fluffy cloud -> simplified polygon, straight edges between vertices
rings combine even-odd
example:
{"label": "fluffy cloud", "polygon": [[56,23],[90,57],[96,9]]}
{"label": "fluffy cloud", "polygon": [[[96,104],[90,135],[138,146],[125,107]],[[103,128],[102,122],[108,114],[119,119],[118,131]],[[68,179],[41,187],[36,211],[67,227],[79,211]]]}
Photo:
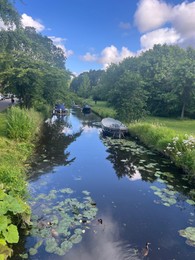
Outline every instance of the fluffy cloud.
{"label": "fluffy cloud", "polygon": [[168,21],[171,14],[171,7],[164,2],[162,2],[158,0],[141,0],[138,5],[138,8],[135,14],[135,23],[138,28],[141,32],[144,32],[158,28],[167,22]]}
{"label": "fluffy cloud", "polygon": [[57,47],[62,49],[64,51],[64,55],[67,57],[71,56],[72,54],[73,56],[73,51],[71,50],[67,50],[64,45],[64,42],[67,40],[60,37],[50,36],[47,38],[50,38]]}
{"label": "fluffy cloud", "polygon": [[171,28],[172,29],[167,28],[164,28],[156,30],[143,35],[140,40],[141,42],[141,47],[144,49],[149,49],[153,47],[155,43],[156,44],[174,44],[179,43],[179,41],[181,38],[179,34],[177,33],[175,29]]}
{"label": "fluffy cloud", "polygon": [[104,68],[108,67],[111,63],[118,63],[123,60],[123,59],[131,56],[135,56],[135,54],[130,51],[125,47],[122,47],[121,51],[119,51],[114,45],[110,45],[112,46],[105,47],[102,51],[100,55],[93,54],[87,53],[83,56],[80,58],[85,61],[94,61],[99,63],[103,65],[103,69]]}
{"label": "fluffy cloud", "polygon": [[[155,0],[141,0],[138,5],[137,10],[135,14],[135,23],[141,33],[145,32],[145,34],[141,36],[141,47],[145,49],[152,48],[154,44],[164,44],[162,43],[171,44],[178,44],[181,46],[195,46],[195,21],[194,17],[195,11],[195,1],[191,3],[185,2],[174,6],[168,5],[165,1]],[[166,24],[171,26],[169,28],[165,27],[162,27]]]}
{"label": "fluffy cloud", "polygon": [[187,3],[185,2],[179,5],[176,5],[174,8],[173,6],[172,12],[171,21],[174,28],[182,35],[186,38],[190,38],[195,36],[195,1],[191,3]]}
{"label": "fluffy cloud", "polygon": [[90,54],[92,53],[88,52],[83,56],[81,56],[81,58],[83,61],[92,62],[97,60],[97,56],[94,54]]}
{"label": "fluffy cloud", "polygon": [[24,13],[23,15],[22,13],[22,25],[25,27],[29,26],[30,27],[34,27],[38,33],[39,32],[40,32],[44,30],[45,29],[44,25],[41,24],[38,20],[34,20],[31,16],[28,16],[28,15]]}

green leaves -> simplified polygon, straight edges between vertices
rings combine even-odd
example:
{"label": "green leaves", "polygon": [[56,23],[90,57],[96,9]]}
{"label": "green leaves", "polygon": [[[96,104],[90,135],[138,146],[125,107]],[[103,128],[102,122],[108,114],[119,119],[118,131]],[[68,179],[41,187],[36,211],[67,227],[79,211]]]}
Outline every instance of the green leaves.
{"label": "green leaves", "polygon": [[8,243],[18,243],[19,239],[19,235],[18,233],[17,226],[16,226],[12,224],[8,226],[7,225],[6,231],[5,229],[2,233],[5,239]]}

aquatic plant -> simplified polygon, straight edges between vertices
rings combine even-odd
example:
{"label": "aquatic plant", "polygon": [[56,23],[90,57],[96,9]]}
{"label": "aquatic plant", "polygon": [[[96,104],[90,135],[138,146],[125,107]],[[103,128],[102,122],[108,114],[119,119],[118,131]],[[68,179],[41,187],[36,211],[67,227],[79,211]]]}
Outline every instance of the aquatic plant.
{"label": "aquatic plant", "polygon": [[35,236],[38,241],[34,247],[29,250],[29,255],[33,255],[37,253],[38,248],[41,246],[45,247],[46,252],[55,254],[60,255],[65,255],[67,251],[71,249],[74,244],[81,242],[82,236],[85,232],[85,230],[90,228],[89,226],[91,222],[95,217],[97,213],[97,209],[96,204],[89,195],[91,193],[85,190],[81,193],[85,196],[83,197],[79,196],[79,198],[73,197],[75,193],[72,189],[68,188],[63,188],[58,191],[56,190],[52,190],[47,194],[40,194],[32,203],[35,209],[32,218],[32,228],[30,232],[32,236]]}
{"label": "aquatic plant", "polygon": [[186,243],[187,244],[191,246],[195,247],[195,227],[187,227],[186,229],[180,230],[179,231],[180,236],[187,238]]}
{"label": "aquatic plant", "polygon": [[163,205],[168,207],[173,205],[176,204],[177,200],[176,202],[176,196],[177,192],[174,191],[167,187],[168,188],[162,188],[162,189],[155,186],[150,186],[151,189],[154,190],[154,194],[160,198],[161,199],[160,203],[163,204]]}

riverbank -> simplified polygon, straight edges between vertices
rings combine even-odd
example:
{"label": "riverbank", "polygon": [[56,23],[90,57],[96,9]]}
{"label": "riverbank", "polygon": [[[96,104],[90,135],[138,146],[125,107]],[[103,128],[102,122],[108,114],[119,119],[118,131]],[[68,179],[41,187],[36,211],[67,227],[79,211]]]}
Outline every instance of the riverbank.
{"label": "riverbank", "polygon": [[[128,127],[130,133],[134,138],[138,138],[141,142],[150,148],[150,149],[155,150],[168,157],[180,168],[191,178],[195,179],[195,120],[184,120],[165,118],[148,117],[143,119],[138,122],[132,123],[126,123]],[[104,117],[115,117],[116,114],[112,108],[107,106],[107,103],[99,101],[95,103],[95,102],[91,100],[87,100],[87,103],[91,106],[93,111],[103,118]]]}
{"label": "riverbank", "polygon": [[6,259],[12,255],[12,250],[10,245],[19,241],[19,236],[18,227],[27,228],[30,224],[30,218],[31,212],[30,208],[26,202],[28,198],[27,183],[26,179],[28,167],[27,161],[33,153],[34,144],[33,144],[42,121],[41,116],[36,112],[32,110],[28,111],[14,107],[6,111],[0,113],[0,205],[1,203],[0,212],[0,234],[1,238],[0,243],[0,259]]}

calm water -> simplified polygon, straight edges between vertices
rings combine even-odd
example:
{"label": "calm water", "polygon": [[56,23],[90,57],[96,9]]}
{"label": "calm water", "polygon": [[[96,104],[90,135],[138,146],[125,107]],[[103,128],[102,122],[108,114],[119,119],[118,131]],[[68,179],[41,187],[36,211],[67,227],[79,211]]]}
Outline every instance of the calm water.
{"label": "calm water", "polygon": [[[43,235],[39,236],[36,232],[34,234],[24,235],[19,246],[15,250],[15,254],[11,259],[23,259],[18,255],[28,253],[28,259],[35,259],[48,260],[52,259],[77,260],[121,260],[125,259],[176,260],[195,260],[195,248],[186,243],[186,238],[179,235],[179,230],[195,226],[195,207],[189,192],[191,188],[184,179],[178,177],[181,173],[164,158],[152,153],[142,146],[131,140],[113,140],[102,138],[100,125],[100,120],[95,114],[83,115],[79,110],[71,111],[69,116],[59,119],[51,118],[45,126],[44,132],[38,148],[29,183],[29,190],[32,196],[31,204],[35,218],[34,223],[38,222],[40,232],[45,229],[47,233],[47,239]],[[74,223],[79,215],[78,212],[67,212],[63,207],[64,199],[71,199],[84,202],[88,200],[94,200],[90,209],[96,213],[85,224],[80,220]],[[53,245],[46,245],[48,238],[52,242],[62,246],[63,241],[67,241],[79,226],[81,240],[69,245],[70,249],[61,257],[62,251],[55,251],[58,253],[48,253]],[[70,225],[69,233],[60,234],[59,228],[59,221]],[[141,252],[146,242],[150,242],[148,255],[144,257]],[[63,216],[67,220],[67,214],[71,214],[71,220],[63,221]],[[86,208],[81,206],[79,210],[85,213]],[[40,241],[39,247],[34,245]]]}

